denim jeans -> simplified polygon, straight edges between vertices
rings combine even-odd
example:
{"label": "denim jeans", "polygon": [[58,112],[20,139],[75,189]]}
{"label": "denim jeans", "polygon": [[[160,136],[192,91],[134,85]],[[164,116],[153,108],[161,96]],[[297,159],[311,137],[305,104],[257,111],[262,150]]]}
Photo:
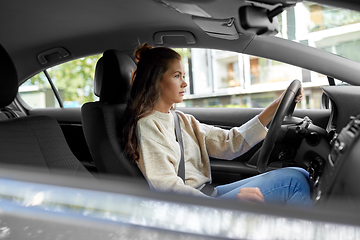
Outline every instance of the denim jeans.
{"label": "denim jeans", "polygon": [[258,187],[263,195],[266,203],[276,203],[294,205],[312,206],[312,201],[310,197],[310,189],[307,172],[305,170],[298,168],[283,168],[281,169],[275,170],[249,178],[232,183],[224,185],[217,186],[217,198],[230,199],[236,199],[236,196],[241,188]]}

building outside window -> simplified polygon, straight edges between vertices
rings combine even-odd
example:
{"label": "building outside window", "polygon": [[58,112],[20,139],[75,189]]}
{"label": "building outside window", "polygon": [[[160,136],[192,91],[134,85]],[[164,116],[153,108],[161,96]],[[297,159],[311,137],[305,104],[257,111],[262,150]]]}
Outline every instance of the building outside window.
{"label": "building outside window", "polygon": [[[304,99],[297,107],[304,108],[321,108],[321,85],[328,85],[328,80],[326,76],[303,69],[268,59],[231,52],[205,49],[191,49],[191,55],[193,66],[192,71],[194,80],[193,93],[187,92],[184,103],[179,106],[208,107],[265,107],[281,94],[291,80],[298,79],[302,81],[304,90]],[[314,47],[360,62],[360,55],[353,49],[360,49],[360,13],[317,4],[310,2],[297,3],[295,8],[283,12],[278,18],[281,25],[278,37],[286,38]]]}

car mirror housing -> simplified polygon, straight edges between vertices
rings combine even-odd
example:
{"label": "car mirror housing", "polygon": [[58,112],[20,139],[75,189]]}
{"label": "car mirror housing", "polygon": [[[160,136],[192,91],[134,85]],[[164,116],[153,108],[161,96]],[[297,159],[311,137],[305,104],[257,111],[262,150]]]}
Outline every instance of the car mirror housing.
{"label": "car mirror housing", "polygon": [[279,14],[283,11],[282,7],[274,9],[275,10],[270,11],[266,8],[254,6],[244,6],[239,9],[239,16],[241,27],[247,32],[258,35],[276,35],[279,31],[279,23],[276,17]]}

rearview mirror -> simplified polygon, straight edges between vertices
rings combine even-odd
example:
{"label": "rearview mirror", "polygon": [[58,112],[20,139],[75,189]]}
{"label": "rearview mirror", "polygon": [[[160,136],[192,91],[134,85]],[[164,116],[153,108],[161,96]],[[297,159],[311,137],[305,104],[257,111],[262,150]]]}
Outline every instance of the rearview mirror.
{"label": "rearview mirror", "polygon": [[271,11],[265,8],[254,6],[244,6],[239,9],[239,15],[240,23],[243,29],[248,32],[258,35],[276,35],[279,31],[279,24],[276,15],[280,14],[283,10],[283,8],[277,8]]}

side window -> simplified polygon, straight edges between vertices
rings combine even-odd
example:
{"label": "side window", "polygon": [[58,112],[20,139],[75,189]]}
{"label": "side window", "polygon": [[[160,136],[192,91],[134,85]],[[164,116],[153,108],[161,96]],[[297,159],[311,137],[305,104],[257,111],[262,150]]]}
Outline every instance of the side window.
{"label": "side window", "polygon": [[326,76],[305,70],[294,66],[271,60],[234,52],[206,49],[175,49],[180,53],[185,64],[188,85],[183,102],[176,105],[183,107],[249,107],[254,108],[258,107],[262,108],[267,106],[280,95],[293,79],[298,79],[302,81],[305,95],[301,103],[296,106],[299,108],[306,108],[317,109],[321,108],[321,97],[322,91],[320,86],[329,84]]}
{"label": "side window", "polygon": [[97,98],[93,92],[93,81],[97,60],[103,55],[96,55],[78,59],[52,67],[36,75],[22,84],[19,90],[21,98],[32,108],[63,107],[80,107],[83,103],[96,100]]}

